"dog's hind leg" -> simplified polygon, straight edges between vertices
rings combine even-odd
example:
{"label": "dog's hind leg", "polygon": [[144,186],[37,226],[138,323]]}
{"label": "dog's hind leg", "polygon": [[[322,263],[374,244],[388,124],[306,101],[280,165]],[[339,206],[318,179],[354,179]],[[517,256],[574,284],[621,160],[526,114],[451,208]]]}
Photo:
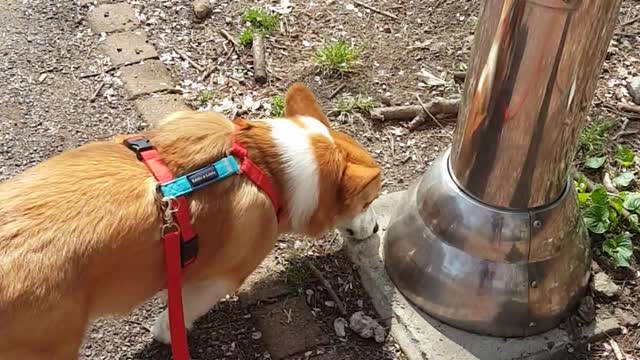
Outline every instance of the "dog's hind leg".
{"label": "dog's hind leg", "polygon": [[[194,322],[200,317],[209,311],[222,297],[235,291],[238,285],[236,282],[223,279],[184,285],[182,292],[185,326],[189,331],[192,327]],[[171,341],[169,326],[168,309],[165,309],[158,317],[152,329],[152,335],[156,340],[169,345]]]}

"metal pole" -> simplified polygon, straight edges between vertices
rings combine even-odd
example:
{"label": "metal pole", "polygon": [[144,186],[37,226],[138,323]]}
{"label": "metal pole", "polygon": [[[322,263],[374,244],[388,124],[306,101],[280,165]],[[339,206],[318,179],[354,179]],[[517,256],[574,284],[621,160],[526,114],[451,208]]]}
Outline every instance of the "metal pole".
{"label": "metal pole", "polygon": [[499,336],[523,336],[541,332],[556,326],[583,295],[588,281],[590,260],[589,241],[577,207],[573,185],[568,176],[578,137],[589,109],[620,6],[620,0],[486,0],[480,17],[453,144],[407,192],[407,200],[394,216],[384,239],[384,253],[387,272],[403,294],[424,311],[452,325],[475,332]]}

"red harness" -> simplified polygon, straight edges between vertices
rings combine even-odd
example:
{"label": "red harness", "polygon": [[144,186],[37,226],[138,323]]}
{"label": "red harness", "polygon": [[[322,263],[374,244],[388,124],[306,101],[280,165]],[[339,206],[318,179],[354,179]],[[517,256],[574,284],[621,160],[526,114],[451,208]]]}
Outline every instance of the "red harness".
{"label": "red harness", "polygon": [[[174,199],[162,199],[166,204],[164,224],[162,230],[162,238],[164,247],[165,265],[167,277],[168,305],[171,345],[174,360],[190,360],[183,311],[181,286],[182,269],[193,262],[197,258],[198,246],[198,237],[191,223],[189,205],[185,196],[181,196]],[[276,212],[278,223],[282,218],[282,213],[275,188],[270,178],[252,161],[247,156],[247,149],[236,141],[234,133],[230,154],[237,158],[242,173],[269,197]],[[125,145],[135,153],[138,159],[144,163],[159,184],[168,182],[174,179],[174,175],[161,158],[158,152],[145,137],[134,137],[124,141]]]}

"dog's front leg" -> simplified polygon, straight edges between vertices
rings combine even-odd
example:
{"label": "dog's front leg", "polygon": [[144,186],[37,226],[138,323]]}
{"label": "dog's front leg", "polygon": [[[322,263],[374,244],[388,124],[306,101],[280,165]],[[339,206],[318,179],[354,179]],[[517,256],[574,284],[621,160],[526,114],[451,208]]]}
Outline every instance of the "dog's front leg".
{"label": "dog's front leg", "polygon": [[[207,312],[224,296],[236,290],[236,286],[231,282],[226,280],[213,280],[207,282],[185,285],[182,291],[185,326],[189,331],[193,325],[196,320]],[[168,309],[165,309],[158,317],[152,329],[152,335],[156,340],[169,345],[171,341],[169,326]]]}

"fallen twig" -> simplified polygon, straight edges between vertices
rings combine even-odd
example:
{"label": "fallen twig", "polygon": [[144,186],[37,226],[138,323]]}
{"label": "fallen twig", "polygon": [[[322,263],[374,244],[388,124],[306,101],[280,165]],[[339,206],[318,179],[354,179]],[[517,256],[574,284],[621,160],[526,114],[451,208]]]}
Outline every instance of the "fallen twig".
{"label": "fallen twig", "polygon": [[425,107],[431,115],[448,115],[453,116],[457,115],[460,103],[460,99],[435,99],[425,104],[424,107],[421,105],[395,106],[378,108],[373,109],[370,113],[372,119],[382,121],[398,120],[401,121],[410,121],[416,118],[420,114],[428,115],[425,111]]}
{"label": "fallen twig", "polygon": [[626,26],[631,24],[635,22],[640,19],[640,15],[638,16],[637,16],[623,23],[621,23],[621,26]]}
{"label": "fallen twig", "polygon": [[329,99],[332,99],[340,93],[346,86],[346,85],[347,84],[343,83],[339,86],[330,94]]}
{"label": "fallen twig", "polygon": [[429,110],[417,93],[415,94],[416,98],[420,104],[420,105],[426,114],[441,128],[446,131],[445,127],[441,124]]}
{"label": "fallen twig", "polygon": [[236,47],[240,47],[240,45],[233,36],[230,35],[226,30],[222,29],[219,30],[222,35]]}
{"label": "fallen twig", "polygon": [[265,55],[265,41],[264,36],[260,32],[256,32],[253,36],[253,43],[252,47],[253,57],[253,69],[255,82],[259,84],[263,84],[267,82],[267,75]]}
{"label": "fallen twig", "polygon": [[409,131],[413,131],[415,130],[426,122],[426,118],[424,114],[420,113],[413,118],[408,125],[408,127]]}
{"label": "fallen twig", "polygon": [[616,360],[624,360],[624,355],[619,347],[619,346],[615,340],[614,339],[610,339],[609,343],[611,346],[613,351],[616,358]]}
{"label": "fallen twig", "polygon": [[614,141],[619,138],[626,129],[627,126],[629,122],[629,120],[625,118],[620,128],[619,132],[612,137],[613,142]]}
{"label": "fallen twig", "polygon": [[621,104],[618,104],[619,109],[624,111],[629,112],[640,114],[640,106],[630,105],[632,104],[619,103]]}
{"label": "fallen twig", "polygon": [[608,192],[612,193],[616,193],[618,192],[612,181],[610,176],[608,172],[605,172],[604,176],[603,177],[603,185]]}
{"label": "fallen twig", "polygon": [[120,68],[121,67],[137,64],[141,62],[141,60],[135,60],[137,61],[132,61],[126,62],[122,64],[117,65],[113,65],[107,68],[101,72],[85,74],[81,74],[77,77],[81,79],[102,75],[112,71]]}
{"label": "fallen twig", "polygon": [[194,61],[184,52],[180,50],[177,49],[175,50],[177,54],[190,64],[197,70],[201,72],[202,72],[205,70],[202,66],[198,64]]}
{"label": "fallen twig", "polygon": [[347,314],[346,308],[344,304],[340,299],[333,289],[329,282],[325,279],[321,272],[307,259],[304,259],[305,263],[309,266],[314,275],[322,284],[328,292],[333,301],[335,302],[338,309],[343,316],[346,316]]}
{"label": "fallen twig", "polygon": [[200,81],[204,81],[210,76],[211,76],[216,69],[216,67],[214,66],[210,66],[207,70],[202,73],[200,77]]}
{"label": "fallen twig", "polygon": [[106,82],[102,81],[94,92],[89,100],[89,102],[94,102],[97,97],[102,89],[105,85],[105,83]]}
{"label": "fallen twig", "polygon": [[140,327],[150,333],[151,333],[151,329],[149,327],[142,323],[134,320],[124,319],[123,321],[127,323],[128,323],[139,326]]}
{"label": "fallen twig", "polygon": [[388,12],[374,8],[374,7],[361,2],[357,0],[354,0],[354,3],[358,5],[368,9],[379,14],[389,17],[396,20],[400,19],[396,16]]}

